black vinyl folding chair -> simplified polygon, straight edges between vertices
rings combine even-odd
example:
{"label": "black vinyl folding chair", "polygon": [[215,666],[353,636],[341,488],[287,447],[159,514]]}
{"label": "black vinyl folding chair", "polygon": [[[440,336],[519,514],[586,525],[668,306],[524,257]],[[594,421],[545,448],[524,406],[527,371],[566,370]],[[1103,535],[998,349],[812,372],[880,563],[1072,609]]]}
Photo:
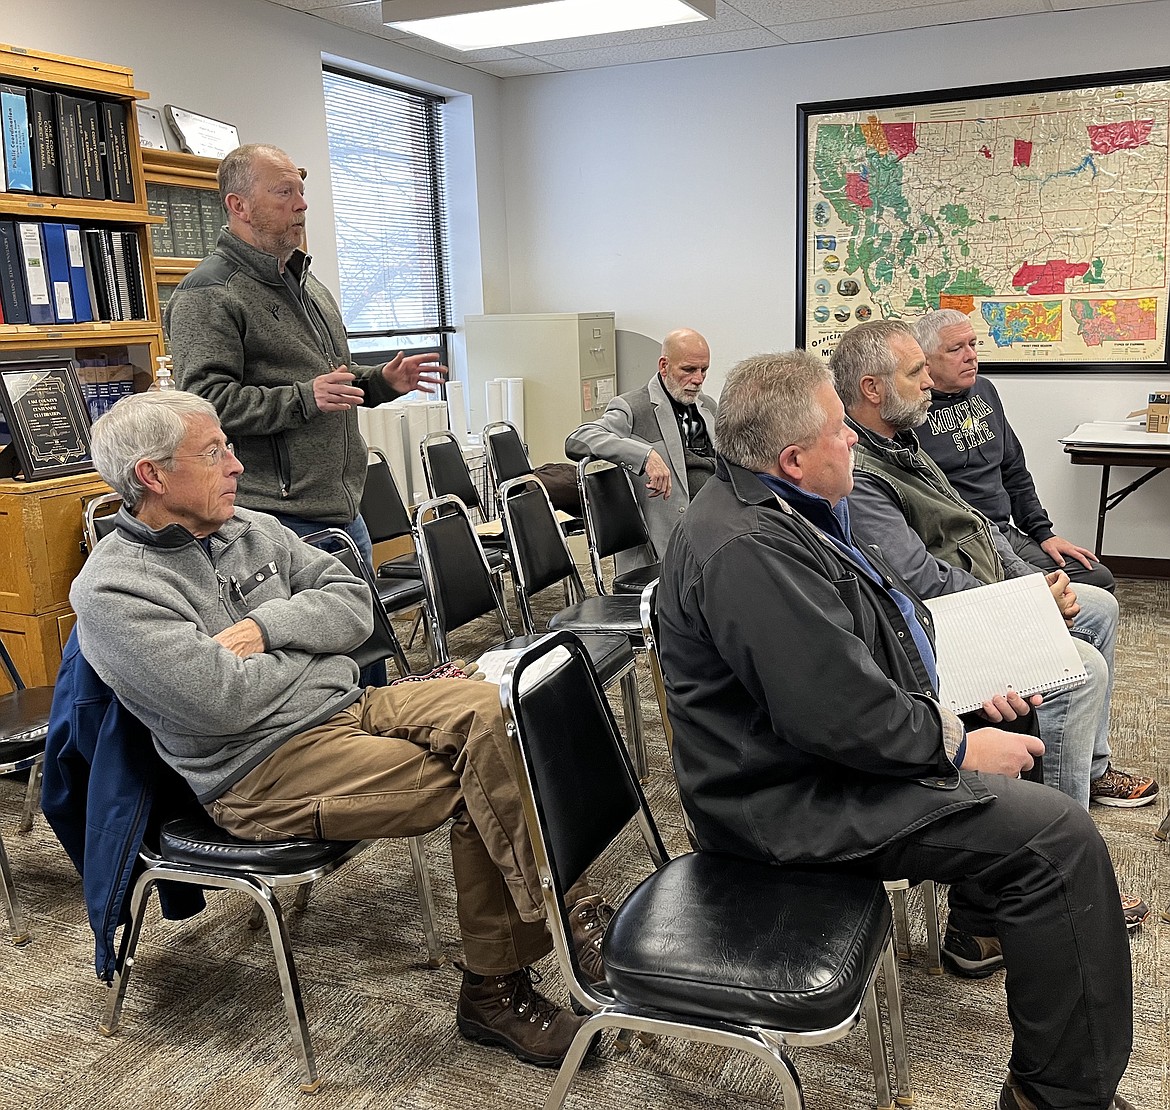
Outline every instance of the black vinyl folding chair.
{"label": "black vinyl folding chair", "polygon": [[[30,832],[38,804],[45,747],[53,691],[52,687],[26,687],[4,643],[0,638],[0,668],[7,677],[11,691],[0,696],[0,776],[27,772],[28,777],[18,832],[24,834]],[[0,838],[0,892],[8,919],[11,943],[18,946],[26,944],[31,938],[16,889],[2,835]]]}
{"label": "black vinyl folding chair", "polygon": [[[529,646],[538,636],[515,636],[487,557],[477,537],[466,507],[456,498],[450,495],[425,502],[416,511],[415,538],[427,589],[427,606],[431,627],[431,642],[436,645],[436,665],[450,660],[447,638],[451,631],[494,611],[500,626],[501,641],[495,648],[514,651]],[[627,637],[619,634],[582,636],[593,666],[605,688],[634,671],[635,658]]]}
{"label": "black vinyl folding chair", "polygon": [[[699,851],[669,859],[606,701],[579,641],[563,631],[546,636],[507,667],[500,691],[506,726],[518,747],[522,796],[558,963],[574,1000],[590,1014],[576,1036],[544,1105],[547,1110],[559,1108],[591,1042],[605,1028],[673,1036],[741,1049],[766,1062],[780,1081],[786,1110],[804,1107],[799,1078],[788,1049],[832,1042],[847,1036],[865,1016],[877,1102],[883,1108],[913,1103],[889,904],[880,882],[835,869],[783,867],[722,853]],[[637,823],[654,868],[624,901],[608,925],[602,947],[606,986],[593,987],[582,976],[564,903],[565,894],[634,819]],[[879,970],[884,976],[897,1084],[892,1093],[875,985]]]}
{"label": "black vinyl folding chair", "polygon": [[[500,502],[512,565],[517,598],[526,633],[537,633],[531,598],[553,584],[564,584],[569,604],[549,619],[548,630],[564,629],[580,635],[594,633],[618,633],[627,637],[635,654],[645,650],[637,595],[607,595],[587,598],[580,574],[558,524],[545,487],[532,475],[505,481],[500,489]],[[640,779],[645,780],[649,772],[636,673],[631,672],[621,681],[624,715]]]}
{"label": "black vinyl folding chair", "polygon": [[645,520],[626,469],[602,460],[591,458],[580,460],[577,466],[577,479],[584,511],[585,532],[598,594],[640,593],[648,584],[659,577],[660,565],[658,560],[614,575],[611,590],[606,590],[601,560],[624,552],[644,548],[653,553],[654,549]]}
{"label": "black vinyl folding chair", "polygon": [[[140,854],[143,869],[132,891],[129,923],[124,929],[101,1032],[110,1036],[117,1031],[151,892],[159,882],[168,881],[243,893],[254,901],[253,924],[265,923],[270,936],[284,1004],[301,1073],[300,1091],[310,1093],[318,1090],[319,1077],[286,924],[277,893],[295,889],[295,909],[305,908],[313,884],[329,875],[374,843],[296,839],[268,842],[240,840],[215,825],[196,805],[191,814],[162,821],[157,844],[145,846]],[[430,967],[442,967],[447,959],[435,929],[435,908],[426,865],[425,846],[421,837],[408,837],[408,842]],[[401,651],[385,612],[371,593],[374,629],[370,637],[350,654],[361,668]],[[353,540],[339,529],[326,529],[307,538],[307,542],[331,541],[338,545],[341,560],[352,570],[351,559],[364,570],[363,579],[369,584],[371,577]]]}

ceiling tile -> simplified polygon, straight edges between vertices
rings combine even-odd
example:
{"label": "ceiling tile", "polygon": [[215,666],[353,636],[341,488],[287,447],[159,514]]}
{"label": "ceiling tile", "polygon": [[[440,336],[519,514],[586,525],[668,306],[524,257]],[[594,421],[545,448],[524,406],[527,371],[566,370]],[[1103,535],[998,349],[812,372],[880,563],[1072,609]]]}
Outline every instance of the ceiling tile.
{"label": "ceiling tile", "polygon": [[1049,0],[1050,5],[1054,10],[1063,11],[1102,6],[1106,6],[1130,3],[1136,3],[1149,2],[1149,0]]}
{"label": "ceiling tile", "polygon": [[510,77],[534,75],[561,71],[559,67],[552,63],[538,58],[520,57],[512,60],[472,62],[473,68],[498,77]]}
{"label": "ceiling tile", "polygon": [[[305,9],[306,13],[347,28],[395,41],[407,38],[407,33],[381,24],[381,6],[380,1],[361,3],[325,8],[320,6],[322,0],[312,0],[318,6],[313,9]],[[295,0],[299,3],[309,3],[310,0]]]}
{"label": "ceiling tile", "polygon": [[761,48],[783,44],[775,35],[763,29],[751,31],[733,32],[666,41],[649,42],[596,50],[558,53],[547,57],[563,69],[589,69],[610,66]]}
{"label": "ceiling tile", "polygon": [[502,47],[471,51],[461,51],[423,37],[409,34],[399,40],[399,45],[451,61],[467,64],[483,61],[504,61],[524,57],[518,50]]}
{"label": "ceiling tile", "polygon": [[1046,0],[962,0],[954,3],[824,20],[816,20],[771,27],[776,34],[791,43],[802,43],[974,21],[1050,11]]}

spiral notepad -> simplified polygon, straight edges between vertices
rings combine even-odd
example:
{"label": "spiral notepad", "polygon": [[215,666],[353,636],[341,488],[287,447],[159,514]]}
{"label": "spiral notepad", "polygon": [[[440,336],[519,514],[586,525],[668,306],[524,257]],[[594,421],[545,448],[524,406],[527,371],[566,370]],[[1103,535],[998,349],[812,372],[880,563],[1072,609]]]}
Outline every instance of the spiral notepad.
{"label": "spiral notepad", "polygon": [[1077,650],[1043,575],[1034,574],[925,601],[934,618],[941,704],[958,714],[973,711],[994,695],[1013,690],[1024,696],[1051,693],[1081,685],[1088,679]]}

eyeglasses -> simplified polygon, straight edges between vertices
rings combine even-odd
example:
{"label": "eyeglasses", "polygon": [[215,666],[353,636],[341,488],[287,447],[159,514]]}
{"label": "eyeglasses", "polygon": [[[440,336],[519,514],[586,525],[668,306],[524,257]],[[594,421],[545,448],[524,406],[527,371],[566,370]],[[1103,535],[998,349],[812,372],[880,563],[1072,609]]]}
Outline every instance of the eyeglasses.
{"label": "eyeglasses", "polygon": [[222,465],[228,455],[235,457],[234,445],[230,442],[222,446],[216,446],[204,452],[184,455],[172,455],[172,459],[192,458],[203,459],[207,468],[216,468]]}

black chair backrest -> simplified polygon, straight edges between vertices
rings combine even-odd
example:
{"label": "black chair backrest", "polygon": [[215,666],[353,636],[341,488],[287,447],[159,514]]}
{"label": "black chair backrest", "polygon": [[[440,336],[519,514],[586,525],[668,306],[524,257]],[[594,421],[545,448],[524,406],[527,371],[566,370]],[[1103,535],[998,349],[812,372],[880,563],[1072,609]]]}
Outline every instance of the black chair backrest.
{"label": "black chair backrest", "polygon": [[506,420],[487,424],[483,431],[483,441],[494,482],[497,488],[504,482],[531,473],[533,469],[525,446],[515,426]]}
{"label": "black chair backrest", "polygon": [[[508,668],[501,685],[501,702],[517,741],[532,792],[553,877],[559,885],[558,898],[581,877],[635,816],[649,837],[648,843],[656,846],[659,862],[667,857],[611,711],[582,643],[572,633],[558,632],[545,635]],[[568,659],[529,684],[524,673],[558,648],[568,652]]]}
{"label": "black chair backrest", "polygon": [[305,537],[305,541],[326,550],[341,562],[350,572],[364,581],[370,594],[374,628],[366,640],[347,653],[362,670],[390,658],[398,659],[401,666],[404,661],[403,650],[384,607],[378,599],[377,585],[354,540],[341,529],[324,529]]}
{"label": "black chair backrest", "polygon": [[587,533],[600,559],[651,543],[647,526],[626,470],[611,463],[602,463],[597,460],[582,460],[578,466],[578,477],[585,513]]}
{"label": "black chair backrest", "polygon": [[457,628],[494,610],[499,618],[503,636],[510,639],[512,631],[492,580],[492,573],[466,507],[457,497],[449,495],[426,501],[416,509],[414,532],[415,542],[434,625],[436,649],[447,657],[446,635]]}
{"label": "black chair backrest", "polygon": [[411,520],[396,484],[385,454],[377,447],[370,447],[369,452],[376,457],[368,462],[366,483],[361,500],[360,511],[369,531],[373,544],[409,535],[411,530]]}
{"label": "black chair backrest", "polygon": [[449,494],[456,496],[471,510],[482,509],[480,498],[458,440],[449,432],[432,432],[425,436],[419,444],[429,492],[433,498]]}
{"label": "black chair backrest", "polygon": [[529,597],[569,576],[573,580],[577,598],[583,596],[583,584],[544,487],[533,475],[505,481],[500,488],[501,509],[515,573],[520,587]]}

